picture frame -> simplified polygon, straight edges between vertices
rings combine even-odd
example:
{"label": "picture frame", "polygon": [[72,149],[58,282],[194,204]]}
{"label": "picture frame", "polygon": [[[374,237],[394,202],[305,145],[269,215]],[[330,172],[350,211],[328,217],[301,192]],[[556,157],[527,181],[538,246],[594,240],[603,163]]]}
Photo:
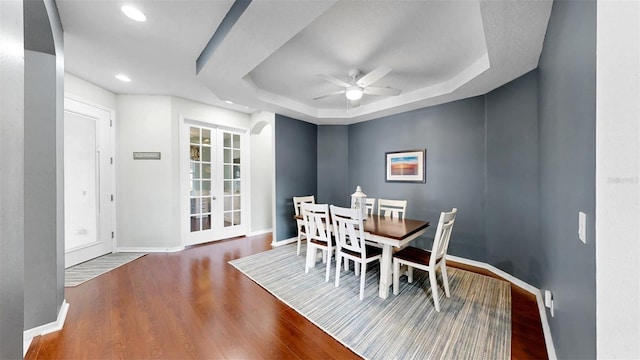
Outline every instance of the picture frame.
{"label": "picture frame", "polygon": [[426,149],[420,149],[416,150],[409,150],[389,152],[385,152],[385,182],[401,182],[422,183],[426,183]]}

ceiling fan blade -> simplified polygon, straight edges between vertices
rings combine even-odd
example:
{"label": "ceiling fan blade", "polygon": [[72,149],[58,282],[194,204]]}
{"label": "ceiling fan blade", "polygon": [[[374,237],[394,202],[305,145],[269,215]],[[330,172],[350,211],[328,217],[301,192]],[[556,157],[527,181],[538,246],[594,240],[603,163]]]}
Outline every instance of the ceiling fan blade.
{"label": "ceiling fan blade", "polygon": [[363,76],[355,82],[359,87],[366,87],[374,83],[385,76],[390,72],[391,72],[391,68],[385,66],[381,66]]}
{"label": "ceiling fan blade", "polygon": [[388,87],[367,87],[363,89],[363,93],[369,95],[394,96],[398,96],[401,92],[401,90],[396,89]]}
{"label": "ceiling fan blade", "polygon": [[331,76],[323,74],[319,74],[317,75],[328,81],[332,83],[345,88],[351,86],[351,84]]}
{"label": "ceiling fan blade", "polygon": [[330,93],[317,97],[313,98],[313,100],[317,100],[325,98],[331,96],[342,94],[344,94],[346,90],[342,89],[344,90],[340,90]]}

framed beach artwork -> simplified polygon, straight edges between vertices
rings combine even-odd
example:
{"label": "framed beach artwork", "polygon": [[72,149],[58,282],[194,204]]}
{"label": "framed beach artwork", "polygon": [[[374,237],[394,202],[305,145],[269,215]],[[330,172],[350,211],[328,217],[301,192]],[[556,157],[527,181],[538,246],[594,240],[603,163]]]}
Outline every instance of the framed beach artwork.
{"label": "framed beach artwork", "polygon": [[386,182],[409,182],[426,183],[426,150],[405,150],[407,151],[387,152],[385,154],[385,178]]}

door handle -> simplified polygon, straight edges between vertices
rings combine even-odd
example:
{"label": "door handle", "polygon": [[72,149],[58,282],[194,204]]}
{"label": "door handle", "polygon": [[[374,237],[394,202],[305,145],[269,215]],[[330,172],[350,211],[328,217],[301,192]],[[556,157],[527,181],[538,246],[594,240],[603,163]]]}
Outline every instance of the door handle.
{"label": "door handle", "polygon": [[214,196],[210,197],[213,199],[211,200],[216,200],[216,197]]}

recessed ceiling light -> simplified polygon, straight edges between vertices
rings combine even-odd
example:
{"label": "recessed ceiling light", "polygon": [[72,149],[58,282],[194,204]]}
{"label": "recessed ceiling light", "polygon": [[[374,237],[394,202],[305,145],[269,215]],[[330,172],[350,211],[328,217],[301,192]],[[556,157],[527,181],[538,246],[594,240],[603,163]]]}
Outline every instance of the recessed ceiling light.
{"label": "recessed ceiling light", "polygon": [[131,82],[132,80],[127,76],[123,74],[119,74],[115,76],[118,80],[125,82]]}
{"label": "recessed ceiling light", "polygon": [[134,7],[129,5],[125,5],[121,7],[121,11],[127,16],[132,19],[139,22],[143,22],[146,21],[146,17],[141,11]]}
{"label": "recessed ceiling light", "polygon": [[227,100],[223,101],[228,104],[235,104],[231,101]]}

